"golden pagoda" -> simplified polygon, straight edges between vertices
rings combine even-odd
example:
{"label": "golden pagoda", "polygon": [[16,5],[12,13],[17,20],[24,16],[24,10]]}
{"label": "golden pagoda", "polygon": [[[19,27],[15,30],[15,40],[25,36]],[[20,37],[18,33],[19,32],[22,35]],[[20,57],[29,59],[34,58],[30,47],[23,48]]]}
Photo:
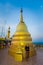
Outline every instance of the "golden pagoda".
{"label": "golden pagoda", "polygon": [[8,31],[6,36],[9,40],[10,38],[10,27],[9,25]]}
{"label": "golden pagoda", "polygon": [[23,61],[23,60],[28,58],[34,55],[35,55],[35,49],[32,43],[32,41],[31,34],[28,32],[27,27],[23,20],[22,12],[23,12],[21,8],[20,15],[20,20],[19,24],[18,24],[15,32],[12,38],[11,46],[10,46],[9,50],[9,54],[13,56],[13,58],[17,61]]}

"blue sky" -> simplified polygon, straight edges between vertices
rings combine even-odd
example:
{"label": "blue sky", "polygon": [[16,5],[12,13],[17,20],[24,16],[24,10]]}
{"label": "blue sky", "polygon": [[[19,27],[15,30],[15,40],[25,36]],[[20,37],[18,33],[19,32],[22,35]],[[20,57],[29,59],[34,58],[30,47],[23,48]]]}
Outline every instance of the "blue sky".
{"label": "blue sky", "polygon": [[16,29],[16,27],[20,20],[20,9],[22,6],[23,10],[23,18],[25,23],[26,23],[28,30],[31,34],[33,41],[41,41],[39,42],[43,41],[43,0],[0,0],[0,35],[1,37],[2,28],[3,26],[3,33],[4,31],[3,36],[5,32],[6,34],[7,32],[7,30],[10,25],[11,29],[11,37],[13,35]]}

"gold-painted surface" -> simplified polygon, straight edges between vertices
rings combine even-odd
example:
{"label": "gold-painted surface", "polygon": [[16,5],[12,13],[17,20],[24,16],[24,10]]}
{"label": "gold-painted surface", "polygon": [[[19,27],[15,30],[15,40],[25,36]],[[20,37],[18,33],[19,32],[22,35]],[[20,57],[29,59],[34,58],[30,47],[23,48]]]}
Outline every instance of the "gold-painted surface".
{"label": "gold-painted surface", "polygon": [[11,45],[9,49],[9,54],[13,56],[13,58],[17,61],[21,61],[26,58],[26,53],[25,46],[29,46],[29,57],[33,56],[34,54],[35,56],[35,49],[32,43],[32,41],[31,34],[28,32],[26,24],[23,22],[22,13],[21,14],[20,19],[20,23],[19,23],[13,36],[12,39]]}

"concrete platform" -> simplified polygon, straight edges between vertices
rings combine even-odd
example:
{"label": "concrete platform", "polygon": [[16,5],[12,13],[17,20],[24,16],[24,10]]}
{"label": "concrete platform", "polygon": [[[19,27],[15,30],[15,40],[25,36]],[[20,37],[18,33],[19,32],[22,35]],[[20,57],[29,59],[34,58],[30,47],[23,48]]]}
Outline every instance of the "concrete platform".
{"label": "concrete platform", "polygon": [[43,65],[43,49],[37,49],[37,55],[32,57],[27,60],[25,59],[24,61],[20,62],[15,62],[13,58],[12,57],[8,55],[8,48],[0,50],[0,65]]}

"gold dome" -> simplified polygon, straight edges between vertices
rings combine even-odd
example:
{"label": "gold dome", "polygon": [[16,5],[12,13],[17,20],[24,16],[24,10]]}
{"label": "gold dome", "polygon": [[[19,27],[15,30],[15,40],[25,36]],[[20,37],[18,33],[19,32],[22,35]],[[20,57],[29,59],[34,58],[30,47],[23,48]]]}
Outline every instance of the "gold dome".
{"label": "gold dome", "polygon": [[17,27],[16,32],[28,32],[26,24],[24,22],[20,22]]}

